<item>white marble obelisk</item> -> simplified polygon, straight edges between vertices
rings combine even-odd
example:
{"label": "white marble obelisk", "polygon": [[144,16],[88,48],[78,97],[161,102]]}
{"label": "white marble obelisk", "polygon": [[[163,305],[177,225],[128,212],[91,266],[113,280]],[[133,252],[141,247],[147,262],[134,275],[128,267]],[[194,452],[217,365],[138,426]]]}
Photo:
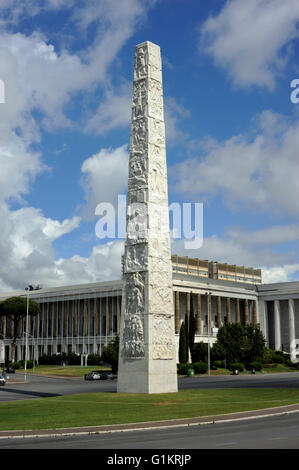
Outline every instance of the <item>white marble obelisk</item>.
{"label": "white marble obelisk", "polygon": [[135,58],[132,111],[127,209],[127,230],[125,244],[123,275],[124,285],[123,289],[118,377],[117,392],[138,393],[164,393],[177,391],[173,295],[172,290],[172,273],[169,220],[164,114],[160,47],[150,42],[145,42],[135,47]]}

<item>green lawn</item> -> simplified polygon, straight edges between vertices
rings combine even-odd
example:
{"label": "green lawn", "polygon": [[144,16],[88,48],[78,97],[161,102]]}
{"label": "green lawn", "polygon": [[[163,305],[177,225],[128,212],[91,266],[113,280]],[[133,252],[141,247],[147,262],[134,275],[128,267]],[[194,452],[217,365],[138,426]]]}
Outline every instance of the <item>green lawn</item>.
{"label": "green lawn", "polygon": [[[35,366],[35,369],[27,369],[28,374],[33,373],[45,375],[52,375],[72,377],[84,377],[84,374],[94,370],[108,370],[110,369],[100,366],[68,366],[64,367],[60,366],[45,366]],[[263,373],[295,372],[298,371],[296,368],[292,368],[287,366],[283,364],[278,364],[276,368],[264,368]],[[226,375],[232,374],[230,370],[220,368],[219,369],[210,371],[211,376]],[[245,371],[240,374],[248,374],[251,372]],[[23,372],[25,369],[19,369],[19,372]]]}
{"label": "green lawn", "polygon": [[141,422],[170,419],[206,416],[273,407],[291,404],[299,403],[299,390],[295,389],[219,389],[215,390],[186,390],[168,394],[156,394],[152,395],[142,394],[100,393],[73,395],[40,399],[26,400],[0,403],[0,430],[51,429],[56,428]]}
{"label": "green lawn", "polygon": [[[100,371],[110,370],[109,368],[100,366],[67,366],[65,367],[61,366],[43,365],[41,366],[37,366],[33,369],[27,369],[28,374],[32,373],[46,375],[66,376],[69,377],[84,377],[84,374],[88,373],[94,370],[102,370]],[[16,370],[23,373],[25,369],[20,369]]]}

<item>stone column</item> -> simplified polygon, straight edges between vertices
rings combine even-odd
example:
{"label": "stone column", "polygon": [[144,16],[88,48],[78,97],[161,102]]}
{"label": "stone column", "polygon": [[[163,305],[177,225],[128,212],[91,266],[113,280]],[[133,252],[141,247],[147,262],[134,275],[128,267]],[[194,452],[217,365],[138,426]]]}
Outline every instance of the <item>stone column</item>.
{"label": "stone column", "polygon": [[219,329],[222,325],[222,317],[221,300],[221,296],[218,296],[217,299],[217,319],[218,327]]}
{"label": "stone column", "polygon": [[229,323],[231,323],[231,308],[230,297],[227,297],[226,301],[226,305],[227,321]]}
{"label": "stone column", "polygon": [[106,300],[106,336],[109,336],[110,332],[110,322],[109,305],[109,298],[107,295]]}
{"label": "stone column", "polygon": [[240,318],[240,299],[238,298],[236,298],[236,323],[240,323],[241,319]]}
{"label": "stone column", "polygon": [[280,315],[280,305],[279,300],[274,300],[274,318],[275,346],[275,350],[281,350],[281,334]]}
{"label": "stone column", "polygon": [[174,309],[173,302],[173,289],[169,223],[166,152],[161,62],[160,47],[150,42],[145,42],[135,47],[135,58],[132,111],[127,206],[127,225],[124,256],[122,312],[118,377],[117,391],[131,393],[165,393],[177,391],[177,384]]}
{"label": "stone column", "polygon": [[290,357],[293,362],[297,361],[296,360],[296,349],[295,328],[295,313],[294,300],[292,299],[288,299],[288,304],[289,324],[289,337]]}
{"label": "stone column", "polygon": [[74,337],[78,336],[78,306],[79,300],[74,300],[74,327],[73,329],[74,333]]}
{"label": "stone column", "polygon": [[117,334],[121,333],[120,332],[120,328],[121,314],[121,297],[119,296],[117,296]]}
{"label": "stone column", "polygon": [[175,333],[178,334],[179,334],[180,330],[180,293],[179,291],[175,291]]}
{"label": "stone column", "polygon": [[257,300],[253,300],[253,323],[254,327],[257,327],[258,323],[258,319],[257,304]]}
{"label": "stone column", "polygon": [[212,302],[211,295],[207,295],[207,303],[208,321],[208,333],[211,337],[212,331]]}
{"label": "stone column", "polygon": [[245,299],[245,325],[248,325],[249,323],[249,308],[248,299]]}
{"label": "stone column", "polygon": [[189,322],[190,318],[190,307],[191,297],[190,292],[187,292],[186,295],[186,312],[188,320]]}
{"label": "stone column", "polygon": [[198,334],[202,334],[202,330],[201,321],[202,318],[201,313],[201,294],[197,294],[197,315],[196,319],[197,323],[197,330]]}

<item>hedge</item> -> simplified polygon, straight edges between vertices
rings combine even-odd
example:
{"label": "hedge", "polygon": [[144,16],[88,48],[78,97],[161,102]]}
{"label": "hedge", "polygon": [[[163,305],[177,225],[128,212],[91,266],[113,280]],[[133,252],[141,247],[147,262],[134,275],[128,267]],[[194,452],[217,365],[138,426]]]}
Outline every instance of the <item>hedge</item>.
{"label": "hedge", "polygon": [[207,372],[208,368],[208,364],[205,363],[205,362],[199,361],[201,362],[196,362],[192,364],[194,369],[195,373],[199,374],[203,374]]}
{"label": "hedge", "polygon": [[247,365],[247,370],[250,370],[255,369],[257,371],[261,371],[263,367],[262,363],[260,362],[254,361]]}
{"label": "hedge", "polygon": [[193,365],[189,363],[184,363],[186,364],[178,364],[177,367],[177,371],[179,375],[187,375],[188,368],[189,369],[193,369]]}
{"label": "hedge", "polygon": [[245,367],[246,366],[242,363],[231,363],[230,368],[230,370],[239,370],[239,372],[240,372],[244,371]]}

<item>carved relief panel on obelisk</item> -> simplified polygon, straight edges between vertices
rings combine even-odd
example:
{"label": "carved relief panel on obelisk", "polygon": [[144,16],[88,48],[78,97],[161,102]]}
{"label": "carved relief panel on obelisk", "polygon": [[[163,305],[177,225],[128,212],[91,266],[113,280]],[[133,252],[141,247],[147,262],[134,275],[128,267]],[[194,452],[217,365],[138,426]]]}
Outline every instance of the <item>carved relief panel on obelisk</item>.
{"label": "carved relief panel on obelisk", "polygon": [[123,264],[123,288],[118,379],[118,391],[136,393],[157,393],[177,391],[173,296],[172,291],[172,272],[169,223],[166,154],[161,61],[160,48],[152,43],[146,42],[136,46],[132,106],[132,115],[127,203],[127,226]]}

